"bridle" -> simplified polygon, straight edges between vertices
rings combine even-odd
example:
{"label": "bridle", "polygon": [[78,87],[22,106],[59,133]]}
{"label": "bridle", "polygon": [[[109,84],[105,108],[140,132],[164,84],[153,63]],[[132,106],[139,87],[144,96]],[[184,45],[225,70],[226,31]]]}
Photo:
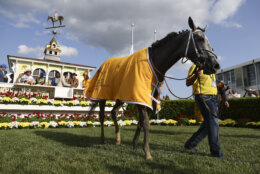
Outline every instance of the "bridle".
{"label": "bridle", "polygon": [[[188,97],[184,97],[186,98],[179,97],[174,94],[169,87],[168,82],[167,84],[166,78],[172,79],[175,80],[185,80],[189,78],[194,75],[196,71],[201,70],[205,63],[205,61],[204,60],[203,64],[198,61],[199,58],[201,58],[200,53],[207,52],[207,54],[211,53],[217,60],[217,57],[212,51],[203,49],[199,50],[198,49],[195,42],[194,35],[193,33],[199,31],[198,29],[194,31],[190,30],[187,45],[185,51],[184,57],[181,59],[182,63],[186,63],[189,60],[187,56],[190,44],[190,42],[191,40],[194,48],[194,51],[196,55],[196,59],[194,60],[196,67],[194,70],[188,77],[184,78],[177,78],[168,76],[161,73],[155,66],[151,58],[150,59],[151,64],[154,70],[161,76],[162,76],[169,91],[173,96],[179,99],[187,99],[193,96],[194,90],[193,93]],[[185,62],[184,59],[184,58],[186,58]],[[197,87],[200,86],[199,84]],[[200,83],[200,80],[199,81]]]}

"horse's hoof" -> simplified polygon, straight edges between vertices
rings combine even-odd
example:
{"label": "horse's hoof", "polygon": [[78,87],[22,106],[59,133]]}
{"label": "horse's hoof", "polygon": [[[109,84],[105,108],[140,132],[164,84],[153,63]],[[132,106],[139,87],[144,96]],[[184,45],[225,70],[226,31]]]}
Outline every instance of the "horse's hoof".
{"label": "horse's hoof", "polygon": [[146,155],[146,160],[152,160],[153,159],[151,155]]}

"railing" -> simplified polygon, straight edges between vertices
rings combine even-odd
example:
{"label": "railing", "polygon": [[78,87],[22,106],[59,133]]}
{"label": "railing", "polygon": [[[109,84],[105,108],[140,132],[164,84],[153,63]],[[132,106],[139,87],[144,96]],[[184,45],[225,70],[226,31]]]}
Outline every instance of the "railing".
{"label": "railing", "polygon": [[8,91],[20,94],[23,93],[28,93],[39,92],[42,94],[40,95],[46,96],[49,98],[62,98],[66,99],[76,97],[84,97],[84,88],[78,88],[60,87],[44,85],[32,85],[21,83],[4,83],[0,82],[0,92],[6,92]]}

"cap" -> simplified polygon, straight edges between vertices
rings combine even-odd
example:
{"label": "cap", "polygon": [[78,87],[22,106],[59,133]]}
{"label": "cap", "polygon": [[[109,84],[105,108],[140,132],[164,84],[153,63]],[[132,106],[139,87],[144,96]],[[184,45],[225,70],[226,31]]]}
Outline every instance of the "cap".
{"label": "cap", "polygon": [[25,70],[25,74],[27,72],[33,72],[29,69]]}
{"label": "cap", "polygon": [[7,68],[7,65],[6,64],[2,64],[1,66],[0,64],[0,67],[4,67]]}

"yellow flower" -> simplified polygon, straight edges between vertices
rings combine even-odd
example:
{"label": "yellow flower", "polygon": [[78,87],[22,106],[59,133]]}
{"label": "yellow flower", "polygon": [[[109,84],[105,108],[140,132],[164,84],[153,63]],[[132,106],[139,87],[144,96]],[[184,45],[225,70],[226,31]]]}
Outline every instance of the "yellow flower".
{"label": "yellow flower", "polygon": [[231,125],[232,126],[236,125],[238,123],[234,120],[230,119],[226,119],[221,121],[220,122],[219,124],[223,126]]}
{"label": "yellow flower", "polygon": [[47,104],[48,103],[46,99],[38,99],[36,103],[36,104],[40,105],[41,104]]}
{"label": "yellow flower", "polygon": [[131,125],[131,121],[130,120],[126,120],[124,121],[126,126],[129,125]]}
{"label": "yellow flower", "polygon": [[170,125],[175,125],[179,122],[178,121],[171,119],[164,121],[163,124]]}
{"label": "yellow flower", "polygon": [[54,103],[55,106],[61,106],[62,105],[62,101],[56,100]]}
{"label": "yellow flower", "polygon": [[38,127],[48,128],[49,127],[49,123],[47,122],[41,122]]}
{"label": "yellow flower", "polygon": [[111,101],[106,101],[106,104],[104,105],[109,106],[113,106],[113,102]]}
{"label": "yellow flower", "polygon": [[10,123],[3,122],[5,123],[0,123],[0,128],[9,128],[10,127]]}
{"label": "yellow flower", "polygon": [[196,120],[192,119],[190,121],[189,119],[189,124],[196,124]]}
{"label": "yellow flower", "polygon": [[20,122],[19,125],[19,127],[26,128],[30,126],[30,122]]}
{"label": "yellow flower", "polygon": [[20,100],[19,98],[19,102],[25,104],[31,104],[31,101],[30,100],[25,98],[21,98]]}
{"label": "yellow flower", "polygon": [[9,97],[3,97],[2,100],[2,102],[8,102],[8,103],[12,102],[12,99]]}
{"label": "yellow flower", "polygon": [[66,126],[67,124],[67,122],[63,121],[58,122],[58,125],[61,126]]}
{"label": "yellow flower", "polygon": [[68,106],[73,105],[74,105],[74,101],[72,100],[69,101],[68,102],[67,100],[66,105],[70,105]]}
{"label": "yellow flower", "polygon": [[74,126],[79,126],[80,124],[80,122],[78,121],[73,121]]}
{"label": "yellow flower", "polygon": [[87,101],[83,101],[83,99],[80,103],[80,106],[89,106],[89,102]]}
{"label": "yellow flower", "polygon": [[93,125],[93,123],[94,122],[90,121],[85,122],[88,124],[86,125]]}

